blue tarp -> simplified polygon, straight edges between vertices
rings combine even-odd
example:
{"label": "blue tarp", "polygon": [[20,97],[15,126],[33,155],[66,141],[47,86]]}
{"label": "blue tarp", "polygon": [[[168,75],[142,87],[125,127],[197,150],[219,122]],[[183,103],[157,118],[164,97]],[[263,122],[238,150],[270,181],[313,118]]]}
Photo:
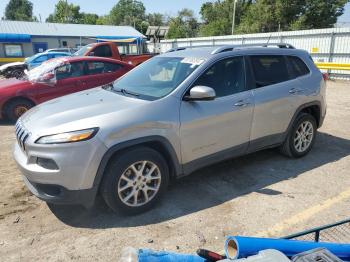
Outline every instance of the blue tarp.
{"label": "blue tarp", "polygon": [[140,249],[139,252],[139,257],[138,255],[139,262],[180,262],[178,261],[185,262],[205,262],[208,261],[196,255],[179,254],[175,253],[162,251],[160,252],[144,249]]}
{"label": "blue tarp", "polygon": [[31,35],[25,34],[14,34],[0,33],[0,42],[15,43],[27,43],[31,42]]}

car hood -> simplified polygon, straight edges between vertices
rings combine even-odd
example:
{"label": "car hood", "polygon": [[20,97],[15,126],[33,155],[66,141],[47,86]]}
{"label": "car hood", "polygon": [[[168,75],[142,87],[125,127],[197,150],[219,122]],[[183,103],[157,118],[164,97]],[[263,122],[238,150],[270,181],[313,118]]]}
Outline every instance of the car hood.
{"label": "car hood", "polygon": [[35,107],[30,110],[20,118],[21,123],[31,132],[39,136],[54,133],[58,133],[94,127],[100,127],[101,125],[108,124],[104,120],[111,114],[125,115],[129,111],[141,106],[149,101],[124,96],[104,89],[100,87],[69,95],[52,100]]}
{"label": "car hood", "polygon": [[13,63],[8,63],[1,66],[0,67],[0,71],[2,71],[8,68],[8,67],[22,65],[26,63],[24,62],[11,62]]}
{"label": "car hood", "polygon": [[12,78],[10,79],[6,79],[0,80],[0,93],[1,91],[2,90],[7,89],[15,87],[17,88],[24,87],[31,85],[31,82],[17,79],[16,78]]}

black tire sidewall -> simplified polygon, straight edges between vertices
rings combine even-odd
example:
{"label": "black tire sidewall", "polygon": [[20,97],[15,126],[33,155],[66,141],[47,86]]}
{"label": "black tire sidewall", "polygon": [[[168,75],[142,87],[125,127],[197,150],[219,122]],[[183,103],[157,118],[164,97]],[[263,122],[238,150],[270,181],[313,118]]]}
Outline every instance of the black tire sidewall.
{"label": "black tire sidewall", "polygon": [[17,106],[23,106],[27,108],[27,110],[31,109],[33,106],[33,104],[28,101],[24,100],[16,100],[11,102],[6,106],[5,110],[5,114],[8,119],[12,121],[16,121],[18,118],[15,113],[15,110]]}
{"label": "black tire sidewall", "polygon": [[[315,118],[311,115],[310,114],[302,113],[297,119],[291,130],[291,132],[289,136],[289,145],[290,151],[293,156],[297,158],[302,157],[309,153],[311,150],[315,142],[316,138],[317,130],[317,126]],[[313,138],[311,143],[308,148],[308,149],[303,152],[299,152],[295,149],[294,142],[294,136],[301,123],[306,121],[308,121],[312,124],[313,128]]]}
{"label": "black tire sidewall", "polygon": [[[156,151],[150,148],[141,147],[122,152],[121,156],[118,157],[112,160],[112,163],[108,167],[104,176],[101,187],[101,193],[104,199],[107,204],[113,211],[117,212],[121,212],[127,214],[136,214],[141,213],[153,207],[160,199],[165,192],[167,188],[169,181],[169,171],[167,163],[163,157]],[[142,206],[136,207],[132,207],[125,204],[121,201],[117,192],[118,183],[121,176],[126,169],[132,164],[139,161],[143,161],[145,160],[151,161],[157,165],[160,170],[161,176],[161,183],[160,188],[158,192],[151,201],[146,204]]]}
{"label": "black tire sidewall", "polygon": [[18,79],[18,78],[23,76],[24,74],[23,70],[19,69],[15,69],[17,70],[14,70],[11,72],[12,76]]}

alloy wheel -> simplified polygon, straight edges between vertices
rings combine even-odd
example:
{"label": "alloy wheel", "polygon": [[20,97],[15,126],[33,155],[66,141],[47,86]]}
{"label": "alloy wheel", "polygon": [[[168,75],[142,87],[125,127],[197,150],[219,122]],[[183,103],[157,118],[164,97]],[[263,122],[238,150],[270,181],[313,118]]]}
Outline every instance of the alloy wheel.
{"label": "alloy wheel", "polygon": [[120,199],[123,203],[131,207],[135,207],[144,205],[151,201],[155,197],[158,192],[160,188],[161,182],[161,175],[159,167],[154,163],[150,161],[138,161],[138,162],[131,164],[123,173],[119,179],[118,184],[117,192]]}
{"label": "alloy wheel", "polygon": [[297,152],[302,153],[306,151],[310,146],[313,140],[314,136],[314,129],[312,123],[309,121],[305,121],[300,124],[295,133],[294,138],[294,145],[295,149]]}

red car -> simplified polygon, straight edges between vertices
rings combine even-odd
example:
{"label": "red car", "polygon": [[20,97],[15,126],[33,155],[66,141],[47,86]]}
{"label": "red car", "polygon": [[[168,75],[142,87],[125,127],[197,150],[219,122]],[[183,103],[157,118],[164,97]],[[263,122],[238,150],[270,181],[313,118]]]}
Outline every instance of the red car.
{"label": "red car", "polygon": [[46,62],[34,69],[27,72],[26,77],[22,79],[12,79],[0,80],[0,118],[15,120],[32,107],[36,105],[51,99],[110,83],[126,73],[134,67],[132,65],[119,61],[113,59],[97,57],[65,57],[63,58],[53,59]]}

